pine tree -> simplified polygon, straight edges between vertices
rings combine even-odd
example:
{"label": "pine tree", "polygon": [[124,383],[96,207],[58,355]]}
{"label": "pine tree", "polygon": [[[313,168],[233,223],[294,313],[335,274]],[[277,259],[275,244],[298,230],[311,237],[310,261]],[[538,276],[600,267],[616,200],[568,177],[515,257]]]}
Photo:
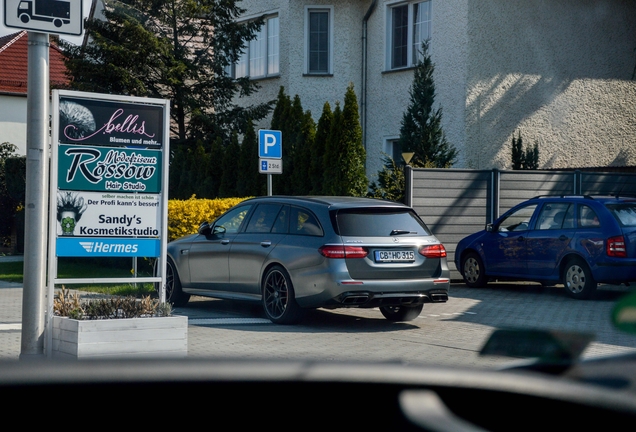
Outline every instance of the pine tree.
{"label": "pine tree", "polygon": [[218,196],[222,198],[234,197],[238,196],[237,186],[239,173],[238,170],[238,161],[240,153],[240,146],[238,142],[238,136],[236,132],[232,136],[230,143],[225,150],[223,161],[224,169],[221,178]]}
{"label": "pine tree", "polygon": [[214,198],[218,197],[221,183],[221,180],[224,170],[225,149],[221,137],[217,137],[212,142],[208,155],[207,164],[207,174],[204,183],[204,189],[206,193],[200,197],[204,198]]}
{"label": "pine tree", "polygon": [[535,142],[533,147],[524,149],[521,133],[519,131],[517,139],[513,135],[511,153],[512,165],[512,170],[534,170],[538,169],[539,161],[539,152],[538,143]]}
{"label": "pine tree", "polygon": [[291,166],[290,162],[291,148],[289,144],[289,127],[291,115],[291,98],[286,94],[283,86],[281,86],[277,97],[272,116],[271,125],[271,129],[281,131],[282,141],[282,150],[283,174],[276,174],[272,176],[272,189],[274,194],[287,194],[289,170]]}
{"label": "pine tree", "polygon": [[325,152],[323,162],[324,169],[323,178],[323,195],[339,195],[339,190],[341,170],[339,166],[340,158],[340,147],[342,131],[342,112],[340,104],[337,100],[335,107],[330,128],[327,137],[325,147]]}
{"label": "pine tree", "polygon": [[225,143],[229,142],[233,130],[244,131],[248,119],[259,120],[265,117],[270,109],[270,104],[241,107],[233,101],[236,96],[250,95],[258,86],[247,78],[233,79],[225,73],[227,67],[237,62],[243,48],[255,35],[263,21],[237,22],[244,10],[237,5],[238,1],[201,0],[194,2],[179,0],[123,0],[108,3],[104,13],[106,20],[94,19],[86,22],[85,29],[89,37],[87,46],[77,46],[61,41],[67,57],[66,66],[72,78],[72,86],[75,90],[161,98],[171,100],[172,131],[178,144],[190,139],[221,135]]}
{"label": "pine tree", "polygon": [[385,155],[383,159],[384,168],[378,172],[378,178],[377,182],[372,182],[368,196],[378,198],[399,202],[403,202],[405,189],[405,178],[403,166],[399,166],[390,156]]}
{"label": "pine tree", "polygon": [[520,170],[524,168],[525,162],[525,154],[523,150],[523,144],[522,139],[520,131],[517,140],[513,135],[512,142],[512,170]]}
{"label": "pine tree", "polygon": [[344,168],[342,190],[346,196],[362,196],[366,195],[368,188],[368,180],[365,173],[366,152],[363,146],[362,139],[362,131],[359,114],[359,108],[353,84],[350,84],[347,89],[344,100],[343,117],[343,141],[341,165]]}
{"label": "pine tree", "polygon": [[259,159],[258,154],[258,141],[253,123],[251,121],[242,140],[240,152],[239,170],[240,174],[237,180],[237,192],[239,197],[258,196],[264,194],[265,181],[265,177],[259,173],[258,166]]}
{"label": "pine tree", "polygon": [[456,161],[457,151],[447,140],[441,126],[442,108],[438,107],[434,112],[433,108],[435,100],[435,89],[433,77],[434,66],[428,53],[428,43],[422,43],[422,57],[418,62],[415,70],[413,83],[410,90],[410,101],[401,123],[399,143],[403,152],[415,152],[410,164],[415,167],[432,166],[443,168],[448,168]]}
{"label": "pine tree", "polygon": [[366,153],[362,143],[362,131],[360,123],[357,99],[352,83],[347,88],[344,99],[344,105],[341,112],[339,104],[336,104],[332,126],[325,153],[325,172],[324,181],[325,193],[331,195],[354,196],[366,196],[368,189],[368,182],[365,172]]}
{"label": "pine tree", "polygon": [[325,163],[324,158],[326,150],[326,144],[333,119],[333,114],[330,106],[327,101],[323,107],[322,113],[317,126],[314,141],[310,153],[310,162],[309,175],[311,183],[311,189],[310,193],[314,195],[319,195],[323,194],[323,174],[325,170]]}
{"label": "pine tree", "polygon": [[305,111],[301,118],[300,132],[296,139],[294,146],[294,155],[293,170],[291,178],[292,184],[292,191],[294,195],[306,195],[310,193],[312,187],[310,174],[311,156],[311,150],[314,144],[316,129],[316,125],[313,119],[310,111]]}

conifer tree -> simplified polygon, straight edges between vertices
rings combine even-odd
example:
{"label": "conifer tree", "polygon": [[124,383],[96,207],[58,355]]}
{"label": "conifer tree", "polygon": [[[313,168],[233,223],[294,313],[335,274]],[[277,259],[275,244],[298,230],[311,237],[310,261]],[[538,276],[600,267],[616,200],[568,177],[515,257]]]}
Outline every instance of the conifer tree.
{"label": "conifer tree", "polygon": [[316,129],[316,125],[313,119],[310,111],[305,111],[301,118],[300,130],[295,142],[294,151],[294,157],[293,170],[291,178],[293,187],[292,188],[294,195],[306,195],[310,193],[312,186],[310,173],[311,159],[311,150],[314,144]]}
{"label": "conifer tree", "polygon": [[520,132],[519,133],[518,139],[513,136],[512,141],[512,148],[511,152],[512,164],[512,170],[521,170],[525,163],[525,154],[523,150],[523,145],[522,138]]}
{"label": "conifer tree", "polygon": [[160,98],[171,100],[172,133],[176,136],[176,145],[193,138],[221,135],[227,144],[233,130],[244,131],[248,118],[258,120],[265,117],[271,108],[269,103],[245,107],[235,104],[234,97],[249,95],[257,89],[257,84],[247,78],[233,79],[225,73],[227,67],[237,62],[242,50],[255,36],[262,24],[262,19],[242,23],[237,20],[244,11],[235,0],[220,1],[206,0],[191,2],[180,0],[122,0],[115,2],[107,2],[104,12],[105,19],[93,19],[86,22],[85,29],[89,37],[86,46],[77,46],[61,41],[67,58],[66,67],[72,77],[71,84],[75,90]]}
{"label": "conifer tree", "polygon": [[368,196],[378,198],[399,202],[404,202],[405,182],[404,168],[396,163],[394,159],[387,155],[385,155],[383,159],[383,169],[378,172],[378,180],[371,183],[370,190]]}
{"label": "conifer tree", "polygon": [[428,43],[424,42],[422,46],[422,57],[418,62],[415,70],[413,83],[410,90],[410,101],[401,123],[399,143],[403,152],[415,152],[410,164],[415,167],[431,166],[442,168],[448,168],[456,161],[457,151],[447,140],[441,126],[442,108],[433,109],[435,100],[435,89],[433,77],[434,66],[428,53]]}
{"label": "conifer tree", "polygon": [[240,174],[237,180],[237,192],[239,197],[256,196],[262,195],[264,191],[265,179],[263,175],[259,173],[258,166],[259,159],[258,154],[258,139],[252,122],[250,121],[241,145],[239,167]]}
{"label": "conifer tree", "polygon": [[342,125],[342,112],[339,101],[336,101],[329,132],[327,136],[323,161],[324,168],[323,179],[323,195],[338,195],[339,192],[340,178],[341,171],[339,165],[340,148]]}
{"label": "conifer tree", "polygon": [[211,143],[210,151],[209,152],[206,166],[207,170],[207,174],[204,183],[206,193],[200,197],[205,198],[215,198],[219,196],[219,192],[224,165],[225,151],[221,137],[216,137]]}
{"label": "conifer tree", "polygon": [[362,135],[357,98],[352,84],[349,84],[345,94],[342,112],[337,104],[325,155],[325,162],[326,166],[324,179],[325,193],[331,195],[354,196],[366,196],[368,189],[368,182],[365,172],[366,153],[362,143]]}
{"label": "conifer tree", "polygon": [[239,173],[238,170],[238,163],[240,152],[240,146],[238,142],[238,136],[236,132],[232,136],[230,143],[226,148],[223,160],[223,165],[224,167],[221,179],[218,196],[222,198],[233,197],[238,196],[237,185]]}
{"label": "conifer tree", "polygon": [[512,166],[512,170],[534,170],[538,169],[539,161],[539,154],[538,143],[535,142],[535,146],[524,149],[521,133],[519,131],[517,139],[513,135],[511,152]]}
{"label": "conifer tree", "polygon": [[292,106],[291,98],[286,94],[283,86],[281,86],[277,97],[272,116],[271,125],[271,129],[281,131],[282,141],[282,152],[283,174],[276,174],[272,176],[272,188],[274,194],[289,194],[287,188],[289,183],[287,178],[290,166],[288,166],[290,161],[291,149],[288,144],[290,128],[289,126],[290,122]]}
{"label": "conifer tree", "polygon": [[313,145],[311,146],[309,175],[311,183],[311,188],[310,193],[314,195],[319,195],[323,194],[323,176],[325,169],[325,164],[324,159],[326,148],[326,144],[333,119],[333,114],[330,105],[327,101],[323,106],[322,113],[317,126]]}

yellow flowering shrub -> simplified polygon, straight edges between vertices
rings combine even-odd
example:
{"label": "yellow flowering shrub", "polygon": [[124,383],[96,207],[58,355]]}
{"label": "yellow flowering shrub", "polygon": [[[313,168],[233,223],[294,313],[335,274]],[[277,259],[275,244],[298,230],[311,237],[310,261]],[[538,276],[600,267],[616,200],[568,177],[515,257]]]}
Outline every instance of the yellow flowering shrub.
{"label": "yellow flowering shrub", "polygon": [[190,199],[184,200],[168,200],[168,242],[183,236],[196,233],[201,223],[206,221],[211,222],[217,218],[230,208],[243,201],[248,198],[235,198],[197,199],[194,194]]}

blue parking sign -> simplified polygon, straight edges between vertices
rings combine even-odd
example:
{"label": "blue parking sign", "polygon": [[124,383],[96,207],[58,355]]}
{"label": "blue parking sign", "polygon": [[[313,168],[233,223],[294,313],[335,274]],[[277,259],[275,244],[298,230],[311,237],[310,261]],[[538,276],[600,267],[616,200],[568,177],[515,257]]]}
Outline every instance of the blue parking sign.
{"label": "blue parking sign", "polygon": [[282,159],[282,132],[278,130],[259,130],[259,158],[276,159]]}

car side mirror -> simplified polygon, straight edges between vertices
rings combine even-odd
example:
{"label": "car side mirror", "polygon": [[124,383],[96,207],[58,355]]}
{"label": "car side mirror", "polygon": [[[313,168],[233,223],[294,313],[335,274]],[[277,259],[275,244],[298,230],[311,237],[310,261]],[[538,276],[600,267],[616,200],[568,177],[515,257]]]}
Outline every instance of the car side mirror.
{"label": "car side mirror", "polygon": [[485,230],[488,232],[493,232],[493,224],[491,223],[489,223],[485,225]]}
{"label": "car side mirror", "polygon": [[211,232],[211,228],[208,222],[206,221],[201,224],[198,229],[198,234],[205,236],[209,236]]}

